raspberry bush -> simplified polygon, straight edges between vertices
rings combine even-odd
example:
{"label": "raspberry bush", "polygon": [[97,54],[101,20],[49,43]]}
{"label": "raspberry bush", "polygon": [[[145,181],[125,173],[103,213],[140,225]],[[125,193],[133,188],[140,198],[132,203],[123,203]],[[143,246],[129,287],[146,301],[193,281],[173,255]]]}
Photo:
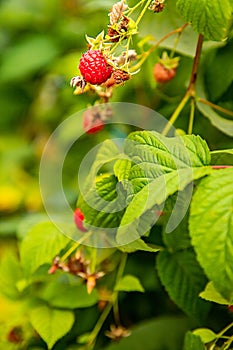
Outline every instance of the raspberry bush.
{"label": "raspberry bush", "polygon": [[[63,1],[44,1],[39,4],[22,1],[22,8],[16,1],[0,3],[0,23],[4,30],[0,42],[7,52],[1,55],[0,82],[3,133],[0,144],[2,180],[0,202],[1,219],[0,280],[0,348],[7,350],[96,350],[100,349],[191,350],[233,350],[233,209],[233,159],[232,138],[233,134],[232,5],[231,0],[157,0],[89,2]],[[69,213],[63,205],[64,197],[69,206]],[[29,24],[31,36],[26,35]],[[43,204],[39,194],[39,180]],[[13,39],[18,37],[14,46]]]}

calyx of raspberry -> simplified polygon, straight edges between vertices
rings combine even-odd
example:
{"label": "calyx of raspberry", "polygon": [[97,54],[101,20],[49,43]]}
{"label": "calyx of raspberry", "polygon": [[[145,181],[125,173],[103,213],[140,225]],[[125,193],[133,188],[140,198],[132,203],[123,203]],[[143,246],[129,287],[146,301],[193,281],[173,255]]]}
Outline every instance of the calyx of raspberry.
{"label": "calyx of raspberry", "polygon": [[170,58],[165,50],[162,54],[162,56],[159,60],[158,62],[162,65],[168,70],[172,69],[176,69],[178,67],[179,63],[180,57],[176,57]]}
{"label": "calyx of raspberry", "polygon": [[109,79],[112,73],[113,69],[107,62],[106,58],[100,50],[89,50],[83,54],[80,60],[79,67],[81,73],[85,81],[93,85],[100,85],[105,82]]}

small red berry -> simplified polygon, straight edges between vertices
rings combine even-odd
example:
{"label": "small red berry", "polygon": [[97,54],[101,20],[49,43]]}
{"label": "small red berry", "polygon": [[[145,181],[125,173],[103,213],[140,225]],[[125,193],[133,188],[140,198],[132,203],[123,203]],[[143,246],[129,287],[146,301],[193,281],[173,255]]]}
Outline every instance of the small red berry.
{"label": "small red berry", "polygon": [[154,79],[155,79],[157,83],[165,83],[171,80],[175,77],[176,73],[176,69],[175,68],[171,68],[169,69],[165,67],[160,63],[159,62],[155,64],[153,71]]}
{"label": "small red berry", "polygon": [[233,305],[228,305],[228,309],[230,313],[233,313]]}
{"label": "small red berry", "polygon": [[100,113],[96,112],[95,114],[94,110],[86,110],[83,115],[83,127],[86,133],[88,134],[92,134],[96,133],[100,131],[104,128],[105,125],[101,118],[101,117]]}
{"label": "small red berry", "polygon": [[74,221],[78,229],[84,232],[86,232],[87,231],[83,225],[84,215],[80,209],[78,207],[76,210],[75,208],[74,215]]}
{"label": "small red berry", "polygon": [[99,85],[103,83],[109,79],[112,73],[113,69],[107,62],[105,58],[100,50],[88,50],[87,52],[83,54],[80,60],[79,67],[81,73],[86,82],[87,82],[93,85]]}

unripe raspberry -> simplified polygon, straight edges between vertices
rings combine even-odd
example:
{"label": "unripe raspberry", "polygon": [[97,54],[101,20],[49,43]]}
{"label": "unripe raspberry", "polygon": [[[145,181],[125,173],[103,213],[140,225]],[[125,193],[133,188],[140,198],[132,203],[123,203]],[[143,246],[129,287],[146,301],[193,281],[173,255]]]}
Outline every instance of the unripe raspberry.
{"label": "unripe raspberry", "polygon": [[84,216],[84,215],[80,209],[78,207],[76,210],[75,208],[74,215],[74,221],[76,225],[79,230],[85,232],[87,231],[83,224]]}
{"label": "unripe raspberry", "polygon": [[99,85],[105,82],[111,76],[113,69],[107,62],[105,58],[100,50],[88,50],[87,52],[83,54],[80,60],[79,67],[81,73],[86,82],[87,82],[93,85]]}
{"label": "unripe raspberry", "polygon": [[159,62],[155,64],[153,71],[154,79],[155,79],[157,83],[165,83],[171,80],[175,77],[176,73],[176,69],[175,68],[171,68],[169,69],[165,67],[160,63]]}

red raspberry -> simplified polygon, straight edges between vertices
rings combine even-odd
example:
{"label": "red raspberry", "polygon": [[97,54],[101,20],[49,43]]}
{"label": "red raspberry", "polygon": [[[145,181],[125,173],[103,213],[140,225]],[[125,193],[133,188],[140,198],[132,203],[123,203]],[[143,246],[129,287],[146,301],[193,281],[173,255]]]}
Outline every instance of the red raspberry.
{"label": "red raspberry", "polygon": [[105,58],[100,50],[90,50],[85,53],[82,56],[80,60],[79,67],[81,73],[86,82],[87,82],[93,85],[99,85],[105,82],[111,76],[113,68],[108,64]]}
{"label": "red raspberry", "polygon": [[169,69],[165,67],[160,63],[156,63],[153,70],[153,74],[155,79],[157,83],[165,83],[171,80],[175,77],[176,73],[176,69],[174,68]]}
{"label": "red raspberry", "polygon": [[78,229],[84,232],[86,232],[87,231],[83,225],[84,215],[80,209],[78,207],[74,212],[74,220],[76,225]]}
{"label": "red raspberry", "polygon": [[86,133],[88,134],[92,134],[96,133],[100,131],[104,128],[105,125],[101,118],[101,117],[100,113],[99,113],[93,109],[91,110],[86,110],[83,114],[83,127]]}

